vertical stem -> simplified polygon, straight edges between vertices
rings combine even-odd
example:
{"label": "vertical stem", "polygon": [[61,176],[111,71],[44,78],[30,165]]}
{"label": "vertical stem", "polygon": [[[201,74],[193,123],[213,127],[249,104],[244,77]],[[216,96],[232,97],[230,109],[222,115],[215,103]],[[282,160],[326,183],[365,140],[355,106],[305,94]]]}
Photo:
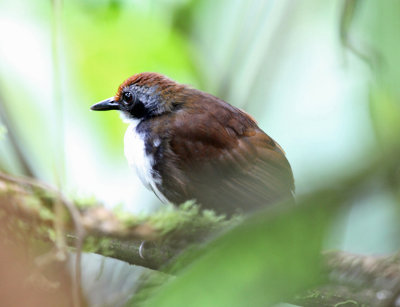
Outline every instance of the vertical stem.
{"label": "vertical stem", "polygon": [[56,178],[59,182],[59,186],[64,182],[65,172],[65,161],[64,138],[64,128],[63,105],[62,87],[60,57],[61,31],[61,18],[62,0],[52,0],[52,49],[53,71],[53,75],[54,115],[54,126],[55,130],[53,142],[55,146],[53,155],[54,159]]}
{"label": "vertical stem", "polygon": [[[62,83],[61,70],[60,49],[62,34],[61,28],[62,22],[61,18],[62,8],[62,0],[51,0],[52,8],[52,51],[53,69],[54,117],[53,125],[54,129],[53,140],[54,147],[53,152],[53,159],[55,175],[59,192],[65,180],[65,170],[64,117],[63,106]],[[65,210],[61,196],[55,204],[55,213],[56,215],[55,222],[57,253],[62,258],[67,257],[64,226],[63,222]],[[80,257],[82,244],[77,246],[75,264],[75,272],[72,284],[72,298],[74,307],[80,307],[81,269]]]}
{"label": "vertical stem", "polygon": [[[62,174],[61,170],[63,167],[62,163],[64,155],[63,151],[63,123],[62,100],[61,87],[60,64],[59,49],[61,32],[60,27],[61,19],[60,21],[61,1],[63,0],[52,0],[52,57],[53,77],[53,110],[54,118],[51,124],[54,132],[52,136],[53,150],[52,154],[53,158],[53,167],[55,174],[55,179],[59,190],[61,190],[62,178]],[[55,208],[56,220],[55,218],[56,243],[58,251],[65,251],[66,245],[63,234],[64,231],[63,226],[63,210],[61,202],[59,201],[55,203]]]}

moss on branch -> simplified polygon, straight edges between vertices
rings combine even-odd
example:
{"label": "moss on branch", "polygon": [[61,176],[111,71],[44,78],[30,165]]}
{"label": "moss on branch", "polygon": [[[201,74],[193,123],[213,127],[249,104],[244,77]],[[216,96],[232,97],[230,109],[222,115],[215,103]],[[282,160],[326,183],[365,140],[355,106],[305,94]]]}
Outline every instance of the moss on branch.
{"label": "moss on branch", "polygon": [[[228,219],[223,216],[218,216],[212,211],[207,210],[201,211],[198,206],[192,202],[188,202],[178,207],[169,206],[149,216],[136,216],[118,209],[113,211],[107,209],[94,201],[90,203],[77,202],[66,207],[61,221],[65,230],[65,235],[70,246],[74,246],[83,234],[85,238],[82,250],[93,252],[112,257],[134,264],[156,269],[165,264],[173,257],[190,244],[202,242],[220,231],[238,223],[242,219],[238,216]],[[23,231],[29,229],[30,235],[55,243],[57,239],[54,227],[57,218],[61,218],[54,213],[56,201],[65,202],[65,198],[60,196],[56,190],[43,184],[27,178],[18,178],[0,174],[0,213],[8,218],[9,223],[23,225],[20,230]],[[75,218],[72,218],[71,205],[77,212]],[[82,229],[81,233],[77,233],[77,222]],[[15,223],[11,223],[10,217],[15,217]]]}
{"label": "moss on branch", "polygon": [[[240,223],[241,217],[237,216],[230,219],[216,215],[211,211],[201,211],[196,204],[188,202],[177,208],[169,206],[150,216],[137,216],[118,210],[108,210],[94,201],[70,203],[53,188],[28,178],[18,178],[0,173],[0,220],[2,227],[0,231],[6,233],[13,233],[13,238],[40,240],[57,247],[57,234],[54,226],[61,218],[65,237],[69,248],[79,248],[153,269],[162,270],[166,268],[171,272],[171,266],[167,266],[176,255],[191,245],[196,251],[196,244],[203,242],[218,233]],[[400,259],[399,255],[375,256],[354,255],[342,252],[335,251],[324,253],[328,282],[294,298],[291,302],[304,306],[391,306],[400,298]],[[61,215],[54,212],[57,202],[63,204],[64,210]],[[185,261],[185,256],[179,261]],[[83,244],[77,244],[81,240]]]}

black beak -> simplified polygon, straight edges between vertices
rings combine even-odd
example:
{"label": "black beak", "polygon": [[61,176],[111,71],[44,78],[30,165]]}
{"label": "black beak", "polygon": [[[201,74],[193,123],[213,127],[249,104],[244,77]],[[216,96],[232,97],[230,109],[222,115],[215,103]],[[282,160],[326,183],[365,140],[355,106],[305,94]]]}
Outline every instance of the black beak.
{"label": "black beak", "polygon": [[114,110],[118,110],[120,109],[119,105],[114,99],[114,97],[112,97],[102,101],[95,104],[90,107],[91,110],[99,111]]}

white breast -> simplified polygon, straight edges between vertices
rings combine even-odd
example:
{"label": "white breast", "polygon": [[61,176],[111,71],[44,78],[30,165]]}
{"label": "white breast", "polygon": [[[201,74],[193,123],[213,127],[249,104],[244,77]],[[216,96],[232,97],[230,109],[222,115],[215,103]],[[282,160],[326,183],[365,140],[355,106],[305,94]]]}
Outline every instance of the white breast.
{"label": "white breast", "polygon": [[153,191],[159,199],[163,202],[168,202],[164,195],[158,190],[157,185],[160,179],[155,177],[152,169],[154,162],[152,155],[147,155],[145,149],[144,135],[140,134],[135,130],[140,121],[129,119],[130,124],[126,131],[124,138],[124,152],[127,160],[129,164],[135,171],[137,175],[145,186],[147,188]]}

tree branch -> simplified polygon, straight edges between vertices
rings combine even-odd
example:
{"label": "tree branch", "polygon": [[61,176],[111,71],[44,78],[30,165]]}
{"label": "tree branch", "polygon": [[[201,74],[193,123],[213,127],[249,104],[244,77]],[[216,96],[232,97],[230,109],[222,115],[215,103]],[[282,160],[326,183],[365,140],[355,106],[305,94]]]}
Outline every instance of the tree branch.
{"label": "tree branch", "polygon": [[[59,198],[59,193],[53,188],[28,178],[18,178],[0,174],[0,217],[3,226],[12,223],[20,226],[24,223],[35,227],[20,227],[31,235],[49,242],[54,242],[52,231],[55,216],[52,211],[54,202],[61,199],[67,209],[64,222],[68,245],[73,247],[79,239],[78,233],[85,234],[84,250],[93,252],[152,269],[162,270],[182,250],[195,243],[203,242],[219,232],[240,222],[240,217],[235,217],[229,220],[222,216],[216,216],[212,211],[200,211],[198,205],[186,204],[177,209],[170,207],[165,210],[146,217],[138,217],[126,213],[122,214],[108,210],[98,204],[71,203],[63,197]],[[400,300],[400,258],[398,254],[382,256],[357,255],[339,251],[323,252],[326,269],[327,282],[293,299],[292,303],[304,306],[350,306],[354,305],[375,306],[395,306]],[[68,210],[72,204],[74,209]]]}
{"label": "tree branch", "polygon": [[329,278],[329,282],[311,290],[306,294],[298,297],[292,302],[304,306],[398,306],[400,301],[399,289],[400,283],[400,258],[398,254],[384,256],[360,255],[348,253],[340,251],[330,251],[323,254]]}
{"label": "tree branch", "polygon": [[64,223],[69,246],[80,246],[79,240],[85,237],[84,250],[97,253],[153,269],[159,269],[190,244],[202,242],[211,236],[240,221],[240,217],[234,217],[228,220],[223,216],[217,216],[211,211],[200,211],[198,206],[192,203],[187,203],[176,209],[169,207],[151,216],[143,217],[134,216],[128,213],[119,214],[109,210],[98,204],[77,203],[73,204],[52,187],[29,178],[14,177],[0,173],[0,210],[6,212],[8,216],[17,216],[20,221],[38,223],[43,227],[35,227],[37,232],[35,235],[45,240],[51,240],[55,216],[53,212],[53,207],[56,201],[61,200],[67,209]]}

